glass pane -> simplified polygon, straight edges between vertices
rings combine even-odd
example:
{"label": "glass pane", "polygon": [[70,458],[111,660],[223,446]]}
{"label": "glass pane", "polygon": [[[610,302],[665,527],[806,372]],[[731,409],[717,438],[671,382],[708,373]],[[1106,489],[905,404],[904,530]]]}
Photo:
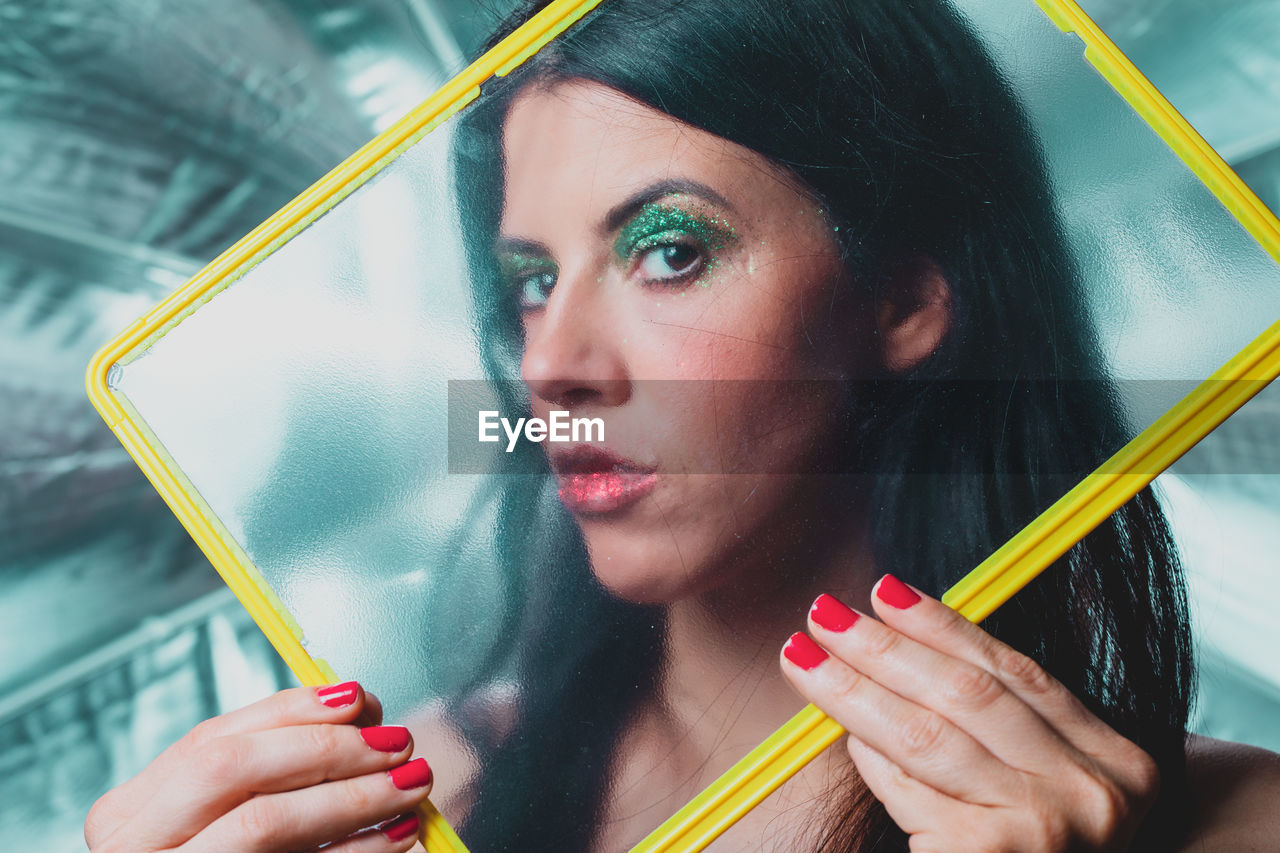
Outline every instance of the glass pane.
{"label": "glass pane", "polygon": [[[437,773],[436,802],[477,853],[555,839],[559,849],[624,849],[639,840],[804,705],[778,673],[777,650],[820,591],[863,605],[872,582],[889,570],[937,595],[1280,316],[1280,271],[1215,198],[1081,58],[1081,43],[1055,29],[1032,4],[989,1],[963,7],[877,2],[752,15],[690,2],[650,18],[651,1],[611,0],[296,236],[117,371],[115,383],[305,631],[307,651],[380,694],[390,719],[412,724]],[[1138,618],[1108,578],[1129,571],[1135,599],[1164,596],[1163,517],[1144,497],[989,623],[998,635],[1039,655],[1068,686],[1104,697],[1136,666],[1174,674],[1179,662],[1122,647],[1116,627],[1082,630],[1066,603],[1095,590],[1121,619]],[[722,839],[722,847],[805,824],[803,806],[840,769],[820,762]],[[865,39],[811,42],[811,32],[865,34]]]}

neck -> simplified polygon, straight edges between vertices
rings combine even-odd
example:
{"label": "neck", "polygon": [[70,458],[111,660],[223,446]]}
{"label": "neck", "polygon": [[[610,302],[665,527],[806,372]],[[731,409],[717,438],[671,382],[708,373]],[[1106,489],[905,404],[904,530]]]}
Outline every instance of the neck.
{"label": "neck", "polygon": [[[805,706],[781,674],[778,661],[781,646],[792,632],[805,629],[808,608],[819,593],[828,592],[852,603],[866,600],[877,573],[860,522],[862,514],[845,505],[822,527],[810,516],[793,525],[775,524],[771,536],[754,537],[749,546],[730,558],[736,561],[732,582],[669,605],[665,657],[660,686],[661,709],[676,736],[717,776]],[[815,529],[839,532],[825,541],[813,535]]]}

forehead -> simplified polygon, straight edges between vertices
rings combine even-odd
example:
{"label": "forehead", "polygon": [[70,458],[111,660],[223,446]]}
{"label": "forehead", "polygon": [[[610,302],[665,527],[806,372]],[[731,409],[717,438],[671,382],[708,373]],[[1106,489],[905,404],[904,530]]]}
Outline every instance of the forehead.
{"label": "forehead", "polygon": [[664,179],[686,179],[708,184],[730,200],[748,195],[794,193],[766,158],[732,142],[682,122],[603,85],[589,81],[574,80],[532,87],[516,98],[505,123],[503,141],[506,183],[503,231],[531,226],[551,212],[582,214],[602,213],[619,199]]}

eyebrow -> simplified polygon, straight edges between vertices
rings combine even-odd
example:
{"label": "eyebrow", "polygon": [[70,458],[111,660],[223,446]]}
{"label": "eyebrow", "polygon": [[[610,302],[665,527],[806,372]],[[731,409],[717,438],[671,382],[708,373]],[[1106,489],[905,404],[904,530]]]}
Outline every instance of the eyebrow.
{"label": "eyebrow", "polygon": [[653,184],[638,191],[611,209],[602,220],[602,231],[606,233],[614,232],[643,207],[655,202],[668,195],[681,194],[699,197],[732,213],[733,207],[723,196],[708,186],[699,182],[685,179],[672,179]]}
{"label": "eyebrow", "polygon": [[526,239],[499,237],[494,243],[494,250],[496,254],[524,254],[536,256],[550,256],[549,250],[544,244]]}
{"label": "eyebrow", "polygon": [[[600,230],[606,234],[614,232],[643,207],[670,195],[689,195],[701,198],[718,206],[731,214],[734,210],[733,205],[723,196],[710,187],[700,182],[686,179],[671,179],[652,184],[634,193],[608,211],[601,223]],[[550,255],[549,250],[544,244],[526,239],[499,237],[495,242],[495,252],[519,252],[535,255]]]}

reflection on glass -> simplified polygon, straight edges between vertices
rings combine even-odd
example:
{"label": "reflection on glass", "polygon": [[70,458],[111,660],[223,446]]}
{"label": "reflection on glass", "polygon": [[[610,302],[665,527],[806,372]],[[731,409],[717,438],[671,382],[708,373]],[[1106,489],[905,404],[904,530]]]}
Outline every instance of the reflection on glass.
{"label": "reflection on glass", "polygon": [[[1278,278],[1273,264],[1036,10],[972,10],[1001,66],[956,11],[942,4],[812,2],[792,7],[611,0],[430,136],[124,367],[119,386],[306,632],[308,651],[380,694],[391,718],[412,723],[437,772],[436,800],[472,849],[626,849],[681,806],[803,705],[778,671],[778,649],[820,591],[859,603],[884,571],[939,594],[1185,391],[1164,381],[1206,375],[1280,313],[1248,301]],[[1165,516],[1144,492],[1002,610],[985,627],[1038,659],[1114,727],[1172,768],[1179,758],[1191,683],[1185,604]],[[806,770],[721,839],[726,850],[760,842],[794,850],[823,837],[868,838],[847,815],[885,823],[838,754]],[[565,412],[604,423],[603,441],[469,441],[484,410],[513,422]],[[1182,360],[1142,361],[1154,332],[1177,337]],[[1027,60],[1054,69],[1052,101]],[[1099,121],[1081,129],[1078,103],[1095,104]]]}

